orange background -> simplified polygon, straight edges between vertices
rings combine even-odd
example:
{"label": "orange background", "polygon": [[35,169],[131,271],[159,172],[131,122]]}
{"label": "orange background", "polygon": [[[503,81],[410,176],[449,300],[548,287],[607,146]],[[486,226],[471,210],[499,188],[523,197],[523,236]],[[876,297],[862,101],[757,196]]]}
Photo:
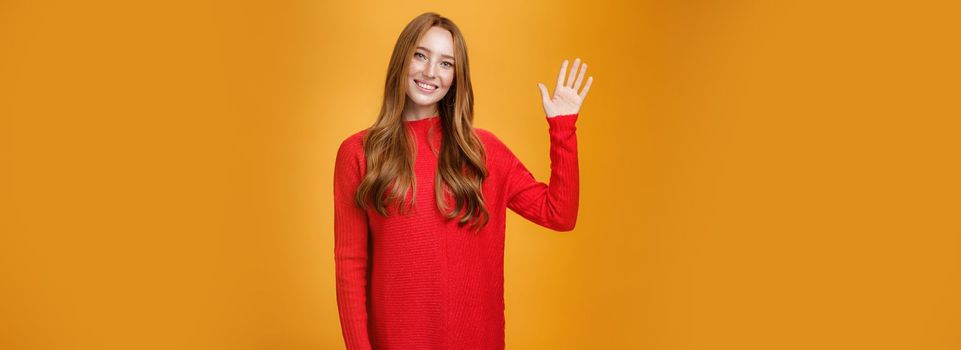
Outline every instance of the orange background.
{"label": "orange background", "polygon": [[332,165],[340,140],[374,122],[393,41],[410,18],[430,9],[453,19],[466,35],[475,85],[477,126],[494,131],[543,182],[549,177],[548,138],[536,82],[552,83],[562,59],[584,58],[595,81],[578,121],[582,194],[578,226],[570,233],[553,232],[509,214],[506,255],[507,345],[516,349],[961,349],[961,194],[957,9],[937,2],[735,1],[488,1],[456,5],[449,2],[241,2],[233,1],[71,2],[7,0],[0,6],[0,349],[330,349],[343,348],[335,303],[332,222]]}

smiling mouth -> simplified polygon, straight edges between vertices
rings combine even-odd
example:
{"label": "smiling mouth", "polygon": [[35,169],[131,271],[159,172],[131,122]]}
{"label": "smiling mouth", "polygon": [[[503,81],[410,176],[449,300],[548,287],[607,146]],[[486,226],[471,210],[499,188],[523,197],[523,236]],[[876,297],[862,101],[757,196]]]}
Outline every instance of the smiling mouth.
{"label": "smiling mouth", "polygon": [[416,85],[421,89],[424,91],[428,92],[432,92],[438,88],[438,86],[430,84],[427,83],[419,80],[414,79],[415,85]]}

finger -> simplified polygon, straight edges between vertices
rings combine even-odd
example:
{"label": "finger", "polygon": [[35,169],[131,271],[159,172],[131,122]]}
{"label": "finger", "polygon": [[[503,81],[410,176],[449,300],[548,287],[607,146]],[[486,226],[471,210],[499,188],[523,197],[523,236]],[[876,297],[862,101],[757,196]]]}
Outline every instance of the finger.
{"label": "finger", "polygon": [[585,74],[587,67],[586,63],[582,63],[578,76],[573,86],[574,90],[576,91],[580,90],[583,78]]}
{"label": "finger", "polygon": [[538,86],[541,92],[542,97],[542,101],[546,104],[550,102],[550,96],[548,91],[545,85],[541,83],[538,83]]}
{"label": "finger", "polygon": [[576,58],[573,64],[565,85],[567,87],[572,87],[576,73],[580,63],[580,58]]}
{"label": "finger", "polygon": [[564,76],[567,69],[568,61],[565,59],[562,64],[557,80],[557,84],[555,88],[555,91],[563,85]]}
{"label": "finger", "polygon": [[584,100],[590,88],[593,80],[592,76],[587,79],[583,91],[579,94],[582,101]]}

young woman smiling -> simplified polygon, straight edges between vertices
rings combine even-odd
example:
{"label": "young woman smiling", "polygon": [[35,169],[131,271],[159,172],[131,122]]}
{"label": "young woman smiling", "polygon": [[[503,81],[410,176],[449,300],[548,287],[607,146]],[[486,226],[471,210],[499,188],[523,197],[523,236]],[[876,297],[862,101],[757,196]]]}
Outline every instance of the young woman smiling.
{"label": "young woman smiling", "polygon": [[473,98],[466,44],[457,26],[445,17],[429,12],[414,18],[399,35],[389,63],[382,107],[375,124],[346,138],[338,149],[334,172],[336,293],[343,336],[347,349],[504,349],[504,267],[503,263],[506,208],[533,222],[560,232],[574,229],[578,210],[579,177],[575,121],[594,78],[583,80],[587,66],[576,58],[568,75],[568,60],[563,61],[552,96],[544,84],[538,84],[549,130],[551,169],[549,184],[537,181],[511,150],[489,131],[473,127]]}

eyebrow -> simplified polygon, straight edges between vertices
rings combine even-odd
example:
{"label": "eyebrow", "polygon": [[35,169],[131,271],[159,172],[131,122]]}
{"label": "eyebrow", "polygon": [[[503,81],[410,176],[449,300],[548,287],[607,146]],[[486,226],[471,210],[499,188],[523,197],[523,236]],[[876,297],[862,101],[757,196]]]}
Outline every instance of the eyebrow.
{"label": "eyebrow", "polygon": [[[418,46],[417,49],[421,49],[428,52],[429,53],[431,53],[431,50],[421,46]],[[449,55],[444,54],[440,55],[445,58],[450,58],[448,59],[454,60],[454,57]]]}

